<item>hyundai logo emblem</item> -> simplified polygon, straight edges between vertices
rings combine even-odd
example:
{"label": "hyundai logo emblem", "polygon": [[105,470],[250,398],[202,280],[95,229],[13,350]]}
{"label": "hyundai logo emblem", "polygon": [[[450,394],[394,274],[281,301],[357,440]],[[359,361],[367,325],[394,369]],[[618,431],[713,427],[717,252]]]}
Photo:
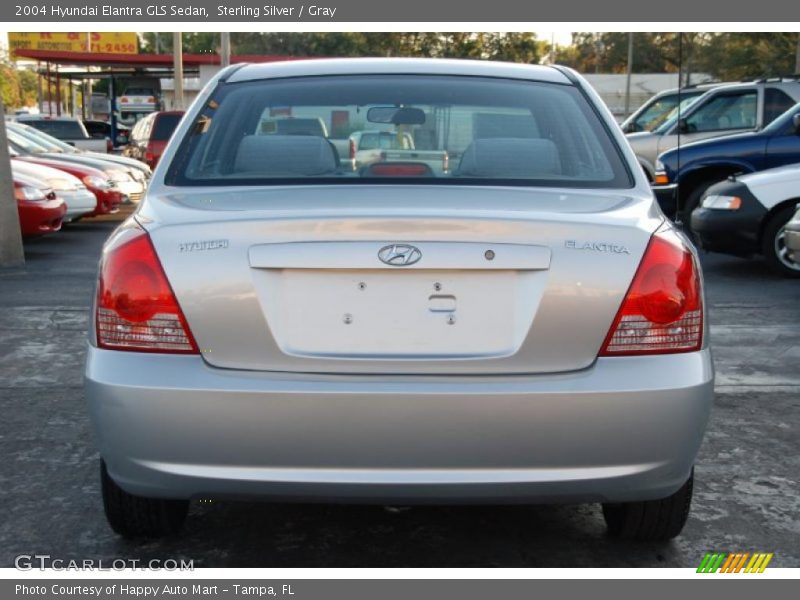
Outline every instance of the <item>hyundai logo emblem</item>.
{"label": "hyundai logo emblem", "polygon": [[420,250],[414,246],[405,244],[391,244],[380,249],[378,253],[378,258],[384,263],[391,266],[409,266],[415,264],[421,259],[422,255]]}

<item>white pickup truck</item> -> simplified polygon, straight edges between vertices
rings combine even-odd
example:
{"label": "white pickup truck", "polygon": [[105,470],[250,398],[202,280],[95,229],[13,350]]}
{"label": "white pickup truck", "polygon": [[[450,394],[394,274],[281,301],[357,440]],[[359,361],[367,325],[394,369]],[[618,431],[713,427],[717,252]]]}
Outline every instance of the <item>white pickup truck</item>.
{"label": "white pickup truck", "polygon": [[40,115],[18,115],[16,120],[27,125],[31,126],[81,150],[103,153],[109,153],[109,140],[104,137],[93,137],[89,135],[81,121],[72,117]]}
{"label": "white pickup truck", "polygon": [[449,158],[446,150],[416,150],[413,137],[407,132],[398,132],[371,130],[354,132],[350,137],[350,156],[355,170],[380,162],[389,163],[422,163],[430,167],[433,174],[440,175],[449,171]]}

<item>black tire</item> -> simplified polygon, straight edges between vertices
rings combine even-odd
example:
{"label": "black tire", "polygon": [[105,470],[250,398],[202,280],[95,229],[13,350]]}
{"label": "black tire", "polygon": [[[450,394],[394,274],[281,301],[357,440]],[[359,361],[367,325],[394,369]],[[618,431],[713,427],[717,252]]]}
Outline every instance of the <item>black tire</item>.
{"label": "black tire", "polygon": [[687,520],[690,510],[693,486],[693,472],[685,484],[675,493],[663,499],[646,501],[612,504],[603,504],[603,515],[607,525],[609,535],[615,538],[640,541],[667,541],[679,535]]}
{"label": "black tire", "polygon": [[767,222],[764,228],[762,238],[762,253],[770,267],[778,273],[784,276],[796,278],[800,277],[800,256],[796,253],[794,257],[788,253],[783,238],[783,229],[794,213],[795,209],[792,205],[783,208],[772,216]]}
{"label": "black tire", "polygon": [[105,462],[101,460],[101,480],[103,503],[106,517],[109,524],[116,533],[126,538],[153,538],[176,534],[180,530],[187,515],[189,504],[189,500],[177,500],[146,498],[127,493],[114,482],[108,474]]}

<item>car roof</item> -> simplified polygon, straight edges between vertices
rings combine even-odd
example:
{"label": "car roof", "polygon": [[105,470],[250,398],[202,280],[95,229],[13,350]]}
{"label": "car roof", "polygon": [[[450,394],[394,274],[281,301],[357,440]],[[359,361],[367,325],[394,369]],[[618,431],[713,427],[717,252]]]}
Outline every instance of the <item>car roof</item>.
{"label": "car roof", "polygon": [[17,120],[22,123],[29,121],[41,121],[45,120],[54,121],[78,121],[78,119],[73,117],[66,116],[36,115],[18,115]]}
{"label": "car roof", "polygon": [[551,66],[472,60],[401,58],[351,58],[349,59],[307,59],[267,63],[245,64],[229,74],[227,81],[231,83],[274,78],[331,75],[386,74],[422,74],[500,77],[542,81],[563,84],[573,84],[562,71]]}

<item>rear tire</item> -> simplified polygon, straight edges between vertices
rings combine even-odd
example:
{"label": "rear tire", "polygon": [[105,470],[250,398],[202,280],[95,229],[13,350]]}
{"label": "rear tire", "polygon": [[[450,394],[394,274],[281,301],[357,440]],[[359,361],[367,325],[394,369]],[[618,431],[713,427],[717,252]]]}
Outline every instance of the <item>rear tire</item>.
{"label": "rear tire", "polygon": [[762,252],[768,264],[773,270],[782,275],[796,278],[800,277],[800,253],[791,254],[786,247],[784,239],[784,229],[786,224],[793,216],[795,209],[793,205],[784,208],[771,217],[764,228],[762,239]]}
{"label": "rear tire", "polygon": [[130,494],[118,486],[108,474],[105,462],[101,460],[101,480],[103,503],[106,517],[109,524],[116,533],[126,538],[146,538],[161,537],[178,533],[187,515],[189,504],[189,500],[175,500],[141,497]]}
{"label": "rear tire", "polygon": [[687,520],[690,510],[693,486],[693,470],[691,476],[677,492],[663,499],[646,501],[611,504],[603,504],[603,515],[607,525],[609,535],[615,538],[640,541],[667,541],[679,535]]}

